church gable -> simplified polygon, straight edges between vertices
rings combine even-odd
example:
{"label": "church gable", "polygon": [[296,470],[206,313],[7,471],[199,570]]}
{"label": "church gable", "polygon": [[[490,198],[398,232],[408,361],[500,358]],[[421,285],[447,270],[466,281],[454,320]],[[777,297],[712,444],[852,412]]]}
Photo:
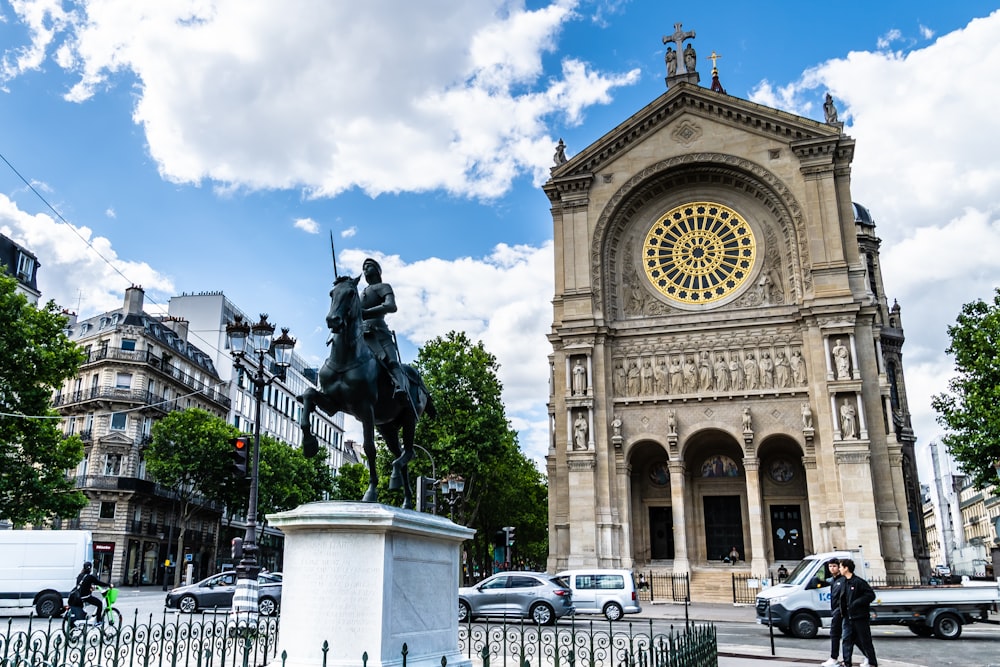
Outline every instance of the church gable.
{"label": "church gable", "polygon": [[664,131],[680,146],[676,152],[697,148],[697,143],[707,133],[724,133],[733,136],[749,134],[778,146],[790,146],[804,142],[812,146],[836,142],[840,137],[839,128],[693,85],[683,83],[664,94],[552,171],[552,182],[602,173],[619,157],[635,151],[637,146]]}

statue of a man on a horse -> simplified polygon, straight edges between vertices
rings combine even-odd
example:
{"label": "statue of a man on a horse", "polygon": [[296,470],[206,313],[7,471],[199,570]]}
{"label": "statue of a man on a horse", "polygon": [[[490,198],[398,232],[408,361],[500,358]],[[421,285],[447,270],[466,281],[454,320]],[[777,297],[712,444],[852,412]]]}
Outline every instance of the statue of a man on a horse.
{"label": "statue of a man on a horse", "polygon": [[390,285],[382,281],[381,268],[376,260],[369,258],[363,262],[363,271],[368,285],[360,297],[356,289],[361,277],[338,276],[330,293],[331,305],[326,319],[330,334],[330,355],[319,372],[319,389],[309,388],[300,398],[304,404],[299,423],[303,433],[303,452],[311,457],[318,451],[318,442],[311,430],[310,416],[317,406],[330,415],[342,411],[355,417],[362,424],[364,450],[369,470],[369,486],[363,498],[364,502],[377,502],[377,476],[374,432],[376,427],[395,457],[389,487],[404,489],[404,508],[413,508],[412,490],[408,480],[407,465],[413,454],[413,442],[416,424],[422,414],[434,415],[429,393],[415,369],[400,362],[395,340],[384,319],[385,314],[397,311],[395,296]]}

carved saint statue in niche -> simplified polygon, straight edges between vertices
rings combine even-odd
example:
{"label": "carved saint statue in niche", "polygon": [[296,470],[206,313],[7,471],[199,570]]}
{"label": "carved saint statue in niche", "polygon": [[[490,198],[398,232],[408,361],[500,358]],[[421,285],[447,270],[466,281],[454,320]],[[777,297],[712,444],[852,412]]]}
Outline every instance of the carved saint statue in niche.
{"label": "carved saint statue in niche", "polygon": [[779,388],[788,388],[790,385],[791,375],[789,362],[783,351],[778,350],[774,361],[775,371],[775,386]]}
{"label": "carved saint statue in niche", "polygon": [[572,395],[585,395],[587,386],[587,372],[581,360],[577,359],[572,371]]}
{"label": "carved saint statue in niche", "polygon": [[588,424],[583,412],[580,412],[574,422],[574,435],[573,450],[587,450],[587,444]]}
{"label": "carved saint statue in niche", "polygon": [[850,357],[848,349],[842,344],[841,339],[837,339],[833,348],[833,354],[836,370],[836,379],[841,380],[847,380],[851,378],[850,369]]}

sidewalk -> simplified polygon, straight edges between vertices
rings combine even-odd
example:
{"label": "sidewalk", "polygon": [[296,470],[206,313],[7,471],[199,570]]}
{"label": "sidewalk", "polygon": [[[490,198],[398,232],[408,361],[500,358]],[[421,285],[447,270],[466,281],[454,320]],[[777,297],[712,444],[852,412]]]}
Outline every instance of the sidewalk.
{"label": "sidewalk", "polygon": [[[818,665],[829,656],[824,653],[829,644],[811,644],[809,649],[776,648],[776,656],[771,655],[770,646],[740,645],[719,643],[719,667],[739,667],[744,666],[767,667],[798,667],[802,665]],[[755,614],[753,606],[737,606],[732,604],[710,603],[691,603],[687,609],[688,619],[695,622],[742,622],[755,624]],[[683,604],[645,602],[641,613],[628,619],[646,619],[673,620],[683,623],[685,619],[685,608]],[[879,667],[927,667],[923,664],[880,659]],[[863,656],[856,655],[855,664],[859,663]],[[766,633],[766,628],[761,625],[761,630]]]}

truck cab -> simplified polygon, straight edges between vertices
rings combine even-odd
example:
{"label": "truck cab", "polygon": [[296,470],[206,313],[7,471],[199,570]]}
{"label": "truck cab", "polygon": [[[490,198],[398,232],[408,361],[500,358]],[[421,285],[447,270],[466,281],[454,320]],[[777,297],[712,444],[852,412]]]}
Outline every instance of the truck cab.
{"label": "truck cab", "polygon": [[808,556],[801,561],[789,574],[785,582],[764,589],[756,596],[756,619],[758,624],[773,625],[783,633],[803,638],[811,638],[816,636],[820,627],[829,627],[832,613],[831,608],[829,575],[826,565],[832,559],[850,558],[858,564],[857,573],[864,578],[862,557],[859,551],[844,550]]}

